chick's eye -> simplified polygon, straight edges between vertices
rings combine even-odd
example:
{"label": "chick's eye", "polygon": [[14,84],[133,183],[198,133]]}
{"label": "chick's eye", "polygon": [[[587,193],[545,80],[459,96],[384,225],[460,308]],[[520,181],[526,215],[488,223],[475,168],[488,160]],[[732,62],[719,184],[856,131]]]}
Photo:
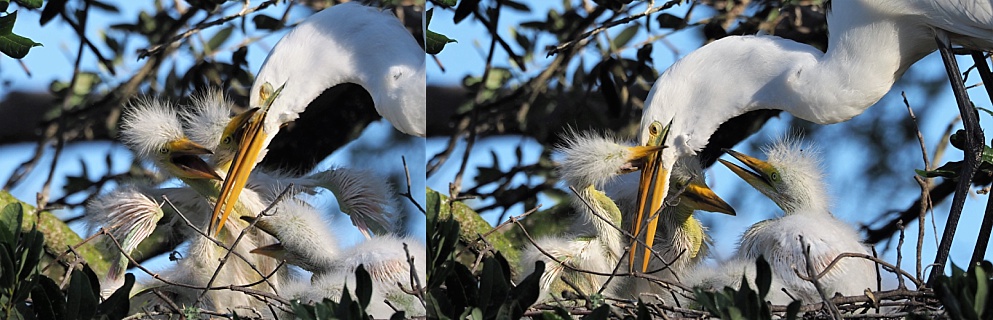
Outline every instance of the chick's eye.
{"label": "chick's eye", "polygon": [[167,148],[163,148],[159,149],[159,151],[161,154],[166,154],[168,153],[168,149]]}
{"label": "chick's eye", "polygon": [[232,140],[233,139],[229,136],[225,137],[224,137],[222,141],[223,144],[230,144]]}
{"label": "chick's eye", "polygon": [[780,179],[778,172],[772,172],[770,175],[770,179],[773,181],[779,181]]}

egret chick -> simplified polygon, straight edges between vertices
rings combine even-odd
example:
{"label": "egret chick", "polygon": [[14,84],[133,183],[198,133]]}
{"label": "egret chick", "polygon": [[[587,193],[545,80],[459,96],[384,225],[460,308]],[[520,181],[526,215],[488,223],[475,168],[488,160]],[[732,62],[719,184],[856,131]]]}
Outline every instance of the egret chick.
{"label": "egret chick", "polygon": [[[201,159],[198,155],[211,154],[210,150],[188,139],[185,134],[177,111],[163,100],[140,100],[125,110],[122,120],[121,139],[138,155],[153,162],[167,173],[178,177],[200,195],[171,199],[185,208],[198,208],[184,213],[196,224],[198,220],[203,225],[207,225],[208,210],[212,205],[211,200],[216,198],[220,188],[220,178],[211,166]],[[206,285],[214,275],[214,271],[219,267],[219,261],[227,251],[201,235],[190,230],[183,229],[182,233],[191,240],[188,252],[175,268],[166,274],[166,278],[183,283],[201,286]],[[237,258],[229,260],[212,285],[243,285],[259,281],[274,270],[276,264],[271,258],[258,257],[247,262]],[[221,310],[227,307],[250,307],[258,301],[245,294],[223,290],[211,290],[205,299],[207,304]],[[200,290],[169,287],[175,301],[191,303],[199,301]],[[234,249],[243,257],[250,257],[248,250],[268,242],[256,243],[252,237],[246,237]],[[227,243],[233,242],[235,236],[242,231],[233,225],[221,234],[221,240]],[[252,191],[240,200],[237,212],[247,212],[241,205],[247,203],[246,199],[252,198],[255,207],[265,207]],[[261,290],[273,290],[266,283],[252,287]],[[277,279],[273,278],[268,281],[275,287]],[[256,270],[253,265],[261,269]]]}
{"label": "egret chick", "polygon": [[[419,279],[425,280],[425,266],[426,250],[417,240],[392,236],[382,236],[367,240],[344,252],[338,249],[337,242],[316,211],[311,206],[293,200],[274,215],[261,217],[255,225],[281,241],[277,244],[257,248],[251,252],[284,260],[313,273],[312,278],[306,284],[293,284],[284,290],[284,294],[306,301],[320,301],[324,298],[340,299],[346,283],[353,291],[355,287],[354,270],[361,263],[372,278],[373,298],[367,312],[377,318],[389,318],[394,312],[384,300],[406,311],[408,316],[424,315],[424,307],[416,298],[406,293],[398,283],[409,289],[411,270],[402,244],[407,243],[415,262]],[[247,220],[252,218],[242,217]]]}
{"label": "egret chick", "polygon": [[163,211],[158,203],[147,196],[146,192],[135,186],[122,186],[109,193],[102,195],[86,204],[86,216],[90,227],[102,227],[121,245],[119,249],[110,238],[103,242],[104,251],[118,257],[112,261],[106,275],[99,279],[102,298],[107,298],[124,284],[124,275],[129,261],[125,255],[130,255],[142,240],[148,237],[155,230],[156,225],[163,215]]}
{"label": "egret chick", "polygon": [[[619,228],[623,220],[622,212],[614,201],[599,189],[621,173],[637,170],[646,156],[656,151],[659,147],[627,146],[614,138],[590,133],[572,133],[564,138],[564,143],[557,149],[565,156],[559,167],[560,174],[567,183],[577,188],[578,195],[572,198],[573,205],[581,217],[572,228],[570,237],[547,237],[536,240],[536,246],[527,248],[522,261],[527,264],[524,268],[533,268],[532,262],[536,260],[546,260],[546,271],[541,280],[542,295],[545,301],[550,298],[549,292],[559,292],[570,287],[558,280],[560,276],[565,276],[585,294],[598,292],[608,277],[575,270],[576,269],[608,274],[613,272],[622,254],[625,239]],[[700,249],[707,244],[702,227],[691,215],[695,208],[733,214],[733,210],[699,180],[690,181],[688,174],[685,181],[688,186],[685,193],[680,195],[681,203],[660,214],[666,216],[667,226],[658,232],[668,232],[662,237],[667,240],[657,243],[659,251],[669,255],[666,260],[695,261],[703,256]],[[617,280],[606,292],[616,296],[619,288],[627,288],[626,280]],[[670,272],[680,272],[684,263],[670,265]],[[687,214],[683,215],[672,212],[678,209]],[[550,257],[535,247],[540,247],[548,253]],[[680,247],[676,251],[672,246]]]}
{"label": "egret chick", "polygon": [[[805,149],[794,139],[784,138],[764,150],[769,160],[764,161],[730,150],[725,151],[744,164],[748,169],[736,165],[722,159],[720,161],[750,185],[770,198],[783,210],[784,216],[757,222],[742,235],[736,257],[751,261],[761,255],[768,259],[774,273],[794,296],[806,303],[821,301],[820,296],[812,282],[799,278],[794,270],[807,277],[812,277],[824,271],[837,256],[843,253],[869,254],[867,248],[861,243],[859,234],[853,227],[833,216],[830,211],[828,196],[816,153],[809,148]],[[843,258],[819,280],[829,298],[837,292],[847,296],[860,295],[867,289],[875,287],[876,271],[872,262],[861,258]],[[804,246],[810,246],[809,262],[814,273],[808,273],[808,260],[805,256]]]}

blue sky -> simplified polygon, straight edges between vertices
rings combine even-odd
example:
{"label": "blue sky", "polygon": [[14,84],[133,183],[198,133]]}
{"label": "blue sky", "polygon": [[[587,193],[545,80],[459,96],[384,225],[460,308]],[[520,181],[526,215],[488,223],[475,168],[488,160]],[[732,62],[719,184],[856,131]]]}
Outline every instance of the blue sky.
{"label": "blue sky", "polygon": [[[913,169],[924,168],[919,150],[889,158],[892,165],[902,172],[908,172],[905,179],[898,181],[899,185],[869,185],[860,177],[865,158],[870,155],[862,144],[848,140],[846,133],[855,126],[864,125],[870,114],[886,117],[903,117],[907,112],[900,95],[904,88],[911,104],[915,109],[929,152],[933,153],[945,128],[958,117],[950,87],[946,86],[934,102],[924,101],[925,93],[898,83],[883,99],[864,114],[846,123],[825,126],[818,136],[823,138],[811,142],[822,149],[823,166],[834,202],[833,211],[839,218],[854,225],[871,222],[877,214],[889,210],[902,210],[919,196],[919,192],[913,179]],[[709,228],[714,241],[716,257],[729,257],[735,249],[739,235],[755,222],[773,217],[780,212],[775,205],[722,166],[715,166],[708,170],[708,181],[712,188],[735,207],[739,215],[735,217],[702,213],[696,214]],[[444,73],[430,58],[428,62],[428,84],[459,85],[466,74],[480,76],[483,71],[488,40],[486,29],[469,18],[457,25],[452,24],[453,11],[436,9],[430,28],[458,41],[448,45],[438,58],[445,67]],[[516,162],[515,148],[522,145],[524,164],[536,163],[542,148],[533,139],[516,136],[482,138],[475,145],[468,168],[491,164],[489,152],[493,150],[506,170]],[[970,258],[986,202],[986,197],[972,194],[967,201],[952,249],[951,260],[960,265],[967,263]],[[677,54],[657,44],[652,56],[659,71],[702,44],[697,30],[692,29],[664,37],[666,41],[678,50]],[[543,19],[547,8],[562,6],[560,1],[527,1],[533,12],[525,13],[505,10],[498,30],[507,39],[512,39],[510,30],[525,21]],[[925,231],[923,261],[925,265],[933,261],[937,244],[932,225],[933,220],[939,236],[944,228],[950,201],[936,205],[934,219],[929,216]],[[904,78],[947,79],[939,56],[936,52],[914,65]],[[788,132],[789,115],[774,119],[747,141],[764,141],[776,138]],[[428,186],[444,192],[458,170],[459,160],[450,161],[438,173],[428,179]],[[904,248],[904,268],[913,272],[917,227],[916,223],[908,228]],[[990,108],[990,102],[982,88],[970,89],[970,95],[978,107]],[[537,53],[534,60],[528,64],[530,72],[539,72],[551,59]],[[437,138],[428,140],[428,158],[444,149],[446,140]],[[737,151],[765,158],[747,142],[735,147]],[[511,66],[505,53],[497,49],[494,66]],[[542,179],[519,174],[513,183],[538,184]],[[952,148],[937,164],[961,159],[961,153]],[[891,249],[880,253],[886,261],[896,262],[895,240]],[[469,169],[464,178],[465,189],[471,186],[475,172]],[[694,20],[709,16],[704,6],[698,6]],[[641,28],[632,43],[643,41],[649,35]],[[687,5],[665,11],[681,17]],[[962,70],[973,64],[968,57],[959,57]],[[913,188],[892,196],[885,191],[893,188]],[[551,199],[540,197],[539,201],[546,209],[555,204]],[[519,214],[527,210],[520,204],[514,207],[510,215]],[[493,223],[497,223],[498,213],[483,214]],[[993,123],[989,115],[981,112],[981,123]],[[556,44],[555,39],[540,39],[542,45]],[[978,76],[973,73],[967,85],[977,82]],[[612,28],[611,34],[616,34],[627,26]],[[636,49],[629,49],[624,55],[633,56]],[[587,61],[598,61],[600,57],[592,57]],[[461,148],[453,154],[461,155]],[[925,103],[933,104],[922,108]]]}

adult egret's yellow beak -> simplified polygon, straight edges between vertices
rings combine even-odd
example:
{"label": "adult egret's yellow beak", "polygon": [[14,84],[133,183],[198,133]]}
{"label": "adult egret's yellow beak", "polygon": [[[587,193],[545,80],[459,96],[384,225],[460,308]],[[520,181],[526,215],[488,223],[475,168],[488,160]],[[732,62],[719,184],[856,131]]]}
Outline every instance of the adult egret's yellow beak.
{"label": "adult egret's yellow beak", "polygon": [[[264,147],[264,143],[268,134],[264,130],[265,120],[271,105],[282,89],[281,87],[273,92],[272,88],[268,83],[262,86],[260,93],[263,103],[262,107],[251,116],[242,128],[243,132],[236,152],[223,184],[214,209],[211,220],[211,228],[216,236],[222,228],[234,206],[237,202],[250,174],[257,162],[259,154]],[[241,117],[231,121],[245,121]]]}
{"label": "adult egret's yellow beak", "polygon": [[646,146],[657,147],[656,151],[648,155],[641,173],[638,198],[638,212],[632,232],[635,238],[630,247],[629,256],[629,269],[634,269],[635,255],[639,246],[638,240],[641,234],[643,220],[648,218],[645,242],[646,247],[643,261],[642,272],[647,271],[649,259],[658,223],[658,217],[657,213],[661,210],[667,189],[670,172],[661,162],[660,155],[672,123],[663,127],[660,122],[654,122],[649,127],[649,140]]}
{"label": "adult egret's yellow beak", "polygon": [[172,170],[178,176],[182,178],[207,179],[212,179],[221,180],[221,177],[215,172],[213,168],[204,161],[200,156],[213,153],[210,150],[186,138],[167,143],[164,151],[168,152],[168,165],[172,166]]}

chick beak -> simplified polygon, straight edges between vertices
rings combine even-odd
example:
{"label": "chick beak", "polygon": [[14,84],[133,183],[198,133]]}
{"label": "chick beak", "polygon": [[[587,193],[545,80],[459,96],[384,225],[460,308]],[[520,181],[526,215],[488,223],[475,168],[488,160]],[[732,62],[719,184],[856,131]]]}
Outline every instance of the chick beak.
{"label": "chick beak", "polygon": [[183,176],[190,178],[222,180],[222,179],[209,164],[208,164],[199,156],[213,154],[210,150],[186,138],[184,138],[170,142],[166,147],[171,151],[169,161],[178,168]]}
{"label": "chick beak", "polygon": [[256,248],[250,251],[250,253],[258,254],[270,257],[279,260],[286,260],[287,252],[281,243],[277,243]]}
{"label": "chick beak", "polygon": [[692,181],[685,189],[681,195],[681,201],[689,201],[692,208],[698,210],[722,213],[734,216],[736,212],[731,206],[718,196],[704,183],[697,181]]}
{"label": "chick beak", "polygon": [[719,159],[720,162],[741,178],[754,187],[759,190],[772,190],[773,186],[767,172],[772,172],[773,168],[769,163],[741,153],[733,150],[724,149],[725,152],[741,162],[750,169],[755,171],[749,170],[725,160]]}

